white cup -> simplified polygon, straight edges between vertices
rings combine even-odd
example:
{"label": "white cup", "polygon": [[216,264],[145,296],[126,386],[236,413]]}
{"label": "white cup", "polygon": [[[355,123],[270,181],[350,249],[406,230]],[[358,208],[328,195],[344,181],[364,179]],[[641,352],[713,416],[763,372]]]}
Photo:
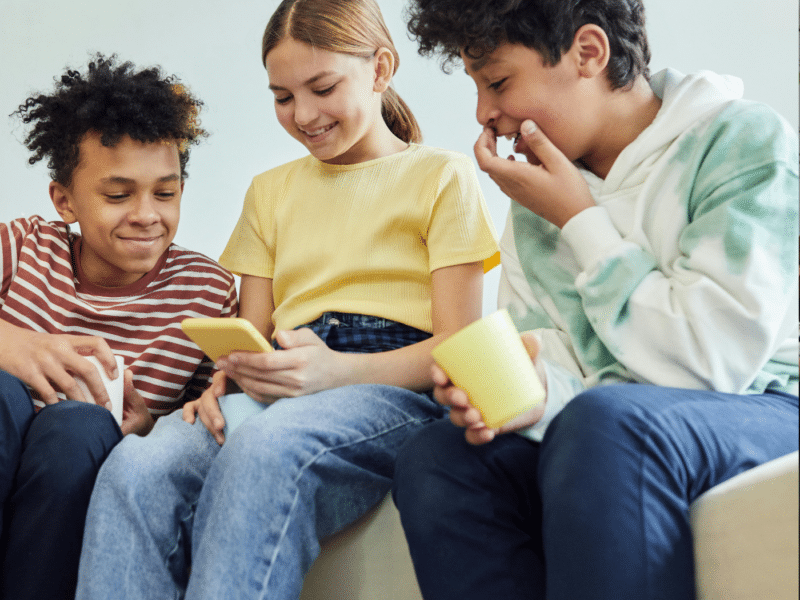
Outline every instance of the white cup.
{"label": "white cup", "polygon": [[[124,372],[125,368],[124,358],[120,356],[115,356],[118,372],[118,377],[113,380],[109,379],[106,373],[105,367],[101,365],[97,358],[93,356],[86,356],[84,357],[95,365],[104,384],[112,405],[111,412],[118,424],[122,424],[123,411]],[[94,398],[83,379],[79,377],[74,378],[87,400],[94,402]]]}

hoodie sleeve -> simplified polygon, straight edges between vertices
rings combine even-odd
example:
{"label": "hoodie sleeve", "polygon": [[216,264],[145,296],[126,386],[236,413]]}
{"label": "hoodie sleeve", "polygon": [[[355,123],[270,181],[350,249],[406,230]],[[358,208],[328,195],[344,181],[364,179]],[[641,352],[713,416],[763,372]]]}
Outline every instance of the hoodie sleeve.
{"label": "hoodie sleeve", "polygon": [[[677,142],[675,153],[659,166],[661,173],[642,183],[636,202],[616,211],[603,202],[573,218],[561,231],[512,203],[512,219],[501,242],[503,265],[499,304],[508,307],[520,330],[534,330],[541,341],[541,358],[547,370],[547,409],[541,422],[519,434],[540,441],[549,423],[576,394],[595,385],[625,381],[736,393],[761,393],[768,388],[797,393],[798,369],[797,354],[798,174],[796,133],[766,106],[738,101],[707,124],[701,136],[694,131]],[[639,223],[626,228],[623,219]]]}
{"label": "hoodie sleeve", "polygon": [[[767,389],[797,390],[797,322],[798,206],[797,137],[767,106],[739,102],[721,112],[704,134],[705,144],[684,138],[684,151],[676,157],[675,168],[682,172],[681,188],[653,188],[653,194],[685,194],[686,216],[674,215],[674,220],[686,219],[686,225],[677,234],[678,252],[671,264],[665,265],[653,255],[659,224],[652,228],[648,246],[622,237],[603,206],[594,207],[571,220],[561,233],[573,250],[581,270],[575,281],[587,319],[603,344],[636,381],[667,386],[717,390],[730,393],[760,393]],[[671,225],[666,219],[661,226],[667,230]]]}

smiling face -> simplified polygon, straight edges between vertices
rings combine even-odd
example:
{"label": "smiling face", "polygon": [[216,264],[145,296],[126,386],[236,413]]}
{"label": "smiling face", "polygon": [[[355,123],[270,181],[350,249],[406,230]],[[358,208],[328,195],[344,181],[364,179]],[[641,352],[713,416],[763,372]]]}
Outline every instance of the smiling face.
{"label": "smiling face", "polygon": [[99,133],[88,133],[80,144],[80,161],[73,173],[71,184],[67,187],[52,181],[49,192],[55,206],[65,223],[79,223],[82,237],[81,266],[90,283],[105,287],[119,287],[133,283],[153,269],[174,238],[178,226],[183,185],[177,145],[171,142],[142,143],[125,136],[113,147],[102,146]]}
{"label": "smiling face", "polygon": [[379,51],[374,57],[367,59],[336,52],[321,50],[287,36],[268,53],[265,62],[272,90],[275,96],[275,109],[279,122],[290,135],[299,141],[319,160],[333,164],[353,164],[386,155],[382,141],[388,131],[381,114],[381,93],[389,83],[381,79],[380,56],[386,56]]}
{"label": "smiling face", "polygon": [[572,161],[581,159],[591,152],[591,137],[598,120],[593,117],[590,91],[587,87],[589,80],[582,76],[572,53],[566,53],[556,66],[547,66],[537,51],[519,44],[505,44],[478,60],[462,55],[467,74],[475,81],[478,93],[476,116],[481,125],[494,129],[499,136],[517,136],[522,122],[527,119],[533,120],[550,140]]}

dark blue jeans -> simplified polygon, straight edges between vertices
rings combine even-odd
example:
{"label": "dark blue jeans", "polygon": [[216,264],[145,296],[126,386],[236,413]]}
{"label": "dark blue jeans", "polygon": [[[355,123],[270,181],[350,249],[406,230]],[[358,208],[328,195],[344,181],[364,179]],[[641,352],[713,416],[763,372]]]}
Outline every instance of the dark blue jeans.
{"label": "dark blue jeans", "polygon": [[85,517],[93,484],[102,461],[123,436],[107,408],[69,400],[48,406],[35,414],[28,389],[16,378],[0,370],[0,501],[0,559],[3,563],[0,581],[0,600],[57,600],[74,598]]}
{"label": "dark blue jeans", "polygon": [[695,597],[692,539],[688,520],[688,506],[703,492],[740,472],[798,449],[798,397],[777,393],[746,396],[628,384],[594,388],[575,397],[552,422],[541,445],[515,434],[501,436],[485,446],[471,446],[463,440],[463,431],[444,420],[425,427],[406,443],[396,465],[394,499],[399,509],[423,595],[428,600],[464,600],[493,598],[535,600],[690,600]]}

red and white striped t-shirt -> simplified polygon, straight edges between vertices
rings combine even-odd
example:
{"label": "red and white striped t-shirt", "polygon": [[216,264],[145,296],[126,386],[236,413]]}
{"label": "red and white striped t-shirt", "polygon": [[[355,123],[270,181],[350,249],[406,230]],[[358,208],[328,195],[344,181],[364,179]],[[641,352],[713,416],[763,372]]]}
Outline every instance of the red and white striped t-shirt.
{"label": "red and white striped t-shirt", "polygon": [[132,369],[134,385],[154,415],[163,415],[198,397],[209,384],[214,365],[196,345],[187,339],[180,328],[180,322],[187,317],[235,317],[238,309],[234,277],[229,272],[204,255],[171,245],[151,272],[133,284],[118,288],[104,288],[87,283],[80,266],[81,237],[70,233],[64,223],[47,221],[37,216],[0,224],[0,264],[3,270],[0,285],[0,318],[14,325],[41,332],[96,336],[104,338],[115,354],[124,357],[126,368]]}

